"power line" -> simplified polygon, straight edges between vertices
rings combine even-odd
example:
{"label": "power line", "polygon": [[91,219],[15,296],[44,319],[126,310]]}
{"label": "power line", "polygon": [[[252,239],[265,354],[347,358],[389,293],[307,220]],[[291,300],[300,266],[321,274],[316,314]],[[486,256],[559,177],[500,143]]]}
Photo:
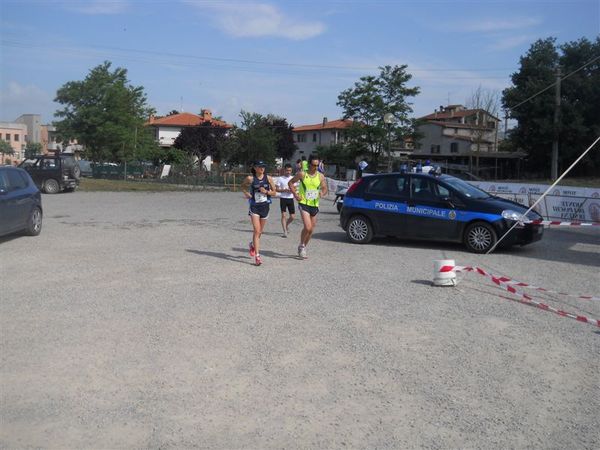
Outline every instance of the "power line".
{"label": "power line", "polygon": [[[559,81],[555,81],[555,82],[536,93],[514,106],[506,108],[512,110],[518,107],[532,99],[538,96],[555,86]],[[585,64],[577,69],[571,72],[560,79],[561,82],[583,69],[589,65],[600,59],[600,55],[585,63]]]}
{"label": "power line", "polygon": [[[149,54],[155,56],[164,56],[218,62],[262,65],[267,66],[277,66],[316,69],[357,70],[377,70],[379,67],[369,66],[354,66],[311,64],[293,63],[277,61],[267,61],[246,59],[226,58],[165,52],[153,51],[106,46],[87,46],[93,49],[109,50],[127,53],[136,53]],[[410,69],[410,73],[427,72],[462,72],[466,71],[489,72],[501,72],[515,69],[513,68],[462,68],[458,69],[446,68],[435,68],[433,69]],[[50,48],[84,52],[86,49],[75,49],[71,47],[61,47],[3,39],[1,45],[23,48],[35,47],[40,48]],[[472,77],[452,77],[459,79],[467,79]],[[492,78],[506,78],[504,77],[489,77]]]}

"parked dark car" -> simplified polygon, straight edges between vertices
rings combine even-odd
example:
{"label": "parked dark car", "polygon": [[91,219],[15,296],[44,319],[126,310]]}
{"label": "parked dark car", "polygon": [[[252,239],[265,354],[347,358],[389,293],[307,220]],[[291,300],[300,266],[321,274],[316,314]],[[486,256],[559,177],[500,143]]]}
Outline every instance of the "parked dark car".
{"label": "parked dark car", "polygon": [[528,208],[518,203],[490,195],[466,182],[453,176],[409,173],[391,173],[364,177],[352,185],[345,195],[340,218],[342,226],[351,242],[362,244],[370,242],[374,235],[396,236],[402,238],[462,242],[470,252],[486,254],[513,225],[518,224],[501,242],[502,246],[524,245],[540,240],[543,234],[543,225],[530,223],[543,218],[533,210],[524,216]]}
{"label": "parked dark car", "polygon": [[24,160],[19,166],[28,172],[35,183],[41,191],[50,194],[54,194],[63,191],[74,191],[79,184],[81,174],[81,170],[73,155],[56,153],[56,154],[41,155]]}
{"label": "parked dark car", "polygon": [[40,234],[42,226],[42,212],[41,193],[27,172],[19,168],[10,166],[0,166],[0,236],[21,232],[33,236]]}
{"label": "parked dark car", "polygon": [[84,160],[79,160],[78,163],[80,169],[80,173],[82,177],[92,177],[93,175],[92,163],[90,161]]}

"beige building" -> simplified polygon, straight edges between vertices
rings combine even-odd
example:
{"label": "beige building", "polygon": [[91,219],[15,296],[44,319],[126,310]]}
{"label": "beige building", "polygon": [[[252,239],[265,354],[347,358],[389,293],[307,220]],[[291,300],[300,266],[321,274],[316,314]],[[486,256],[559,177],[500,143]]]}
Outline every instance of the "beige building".
{"label": "beige building", "polygon": [[24,157],[24,151],[28,137],[27,124],[19,123],[0,122],[0,138],[4,140],[10,144],[14,151],[14,155],[10,155],[0,154],[0,164],[4,165],[10,161],[11,163],[20,162]]}

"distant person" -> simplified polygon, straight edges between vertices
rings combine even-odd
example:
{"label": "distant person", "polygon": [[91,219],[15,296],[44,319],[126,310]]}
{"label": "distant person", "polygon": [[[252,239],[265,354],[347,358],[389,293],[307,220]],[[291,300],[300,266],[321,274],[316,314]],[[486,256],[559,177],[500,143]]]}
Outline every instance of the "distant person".
{"label": "distant person", "polygon": [[[276,189],[279,194],[280,198],[281,222],[283,232],[282,237],[287,238],[288,236],[289,226],[293,221],[295,217],[295,210],[294,197],[292,192],[288,185],[289,182],[292,178],[292,168],[291,164],[285,164],[284,169],[284,174],[276,179]],[[290,215],[286,218],[286,211]]]}
{"label": "distant person", "polygon": [[320,160],[318,168],[319,173],[324,174],[325,174],[325,166],[323,160]]}
{"label": "distant person", "polygon": [[295,173],[302,171],[302,164],[301,159],[296,160]]}
{"label": "distant person", "polygon": [[259,266],[263,263],[260,254],[260,239],[267,221],[271,201],[271,197],[276,195],[275,184],[270,176],[265,173],[266,165],[263,161],[257,161],[252,168],[252,175],[245,178],[241,188],[244,195],[248,200],[250,205],[248,214],[250,217],[253,228],[253,239],[249,245],[249,252],[251,257],[255,257],[255,265]]}
{"label": "distant person", "polygon": [[304,155],[303,157],[302,155],[301,167],[301,171],[306,172],[308,171],[308,167],[309,163]]}
{"label": "distant person", "polygon": [[422,172],[426,174],[429,174],[431,170],[435,169],[434,168],[434,167],[429,159],[427,159],[422,167]]}
{"label": "distant person", "polygon": [[[317,215],[319,211],[319,199],[327,194],[328,190],[324,175],[318,172],[319,158],[311,156],[309,159],[310,163],[308,171],[303,171],[297,174],[289,181],[288,185],[299,205],[302,220],[304,226],[301,233],[298,249],[298,256],[303,259],[307,258],[306,248],[311,238],[317,223]],[[295,188],[298,181],[299,190]]]}

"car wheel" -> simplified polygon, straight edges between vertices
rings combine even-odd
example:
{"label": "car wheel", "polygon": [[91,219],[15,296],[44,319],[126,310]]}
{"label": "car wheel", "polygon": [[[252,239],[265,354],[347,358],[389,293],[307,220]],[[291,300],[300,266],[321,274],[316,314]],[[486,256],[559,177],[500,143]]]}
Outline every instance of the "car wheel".
{"label": "car wheel", "polygon": [[465,231],[464,238],[464,243],[468,250],[474,253],[485,253],[496,244],[497,238],[497,234],[491,225],[485,222],[476,222],[469,225]]}
{"label": "car wheel", "polygon": [[359,244],[367,244],[372,240],[373,236],[373,228],[370,222],[367,218],[363,216],[358,215],[352,217],[349,222],[347,228],[347,236],[351,242]]}
{"label": "car wheel", "polygon": [[43,187],[44,192],[48,194],[55,194],[59,192],[60,188],[59,184],[56,180],[52,179],[46,179],[44,183]]}
{"label": "car wheel", "polygon": [[78,180],[81,176],[81,170],[78,164],[76,163],[71,169],[71,173],[72,177]]}
{"label": "car wheel", "polygon": [[36,236],[40,234],[42,227],[42,212],[40,208],[36,207],[31,211],[28,221],[26,230],[24,234],[31,236]]}

